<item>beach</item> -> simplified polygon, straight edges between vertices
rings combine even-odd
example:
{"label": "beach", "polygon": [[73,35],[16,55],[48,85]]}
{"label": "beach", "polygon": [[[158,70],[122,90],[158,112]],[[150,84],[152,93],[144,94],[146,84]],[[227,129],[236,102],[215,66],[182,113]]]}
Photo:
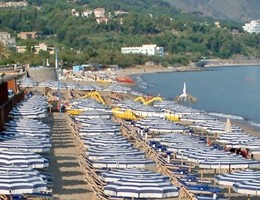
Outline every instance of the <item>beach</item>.
{"label": "beach", "polygon": [[[79,149],[74,147],[80,146],[80,145],[73,135],[73,132],[64,131],[62,136],[60,132],[54,133],[58,130],[54,130],[53,140],[56,144],[54,146],[53,152],[51,156],[51,166],[50,171],[54,174],[54,178],[55,187],[53,188],[54,196],[60,199],[72,200],[81,199],[85,197],[89,199],[93,198],[93,190],[83,177],[85,172],[78,164],[82,157],[81,157]],[[151,73],[162,73],[184,71],[192,71],[201,70],[200,68],[192,67],[183,67],[171,69],[166,69],[162,67],[158,66],[154,67],[148,66],[137,66],[137,67],[126,69],[120,71],[116,71],[117,76],[129,76],[138,74]],[[259,131],[258,129],[248,125],[248,124],[237,121],[231,122],[239,126],[246,132],[252,135],[259,136]],[[107,100],[110,96],[109,92],[100,92],[101,96]],[[239,195],[233,193],[231,199],[245,199],[248,197],[238,197]],[[133,95],[124,95],[128,98],[134,99],[136,97]],[[68,82],[78,83],[77,81],[69,80],[65,80]],[[58,119],[56,126],[56,128],[59,127],[60,123]],[[166,198],[170,200],[177,199],[179,198]],[[90,82],[82,82],[85,84],[94,83]],[[101,84],[104,86],[109,86],[109,84]],[[64,90],[64,94],[68,94]],[[259,159],[259,156],[254,158]],[[253,199],[258,199],[254,197]]]}
{"label": "beach", "polygon": [[164,67],[160,65],[137,65],[137,66],[125,68],[126,69],[117,70],[116,72],[117,76],[128,76],[140,74],[160,73],[174,72],[183,71],[196,71],[203,70],[199,67],[193,66],[189,66],[171,67]]}

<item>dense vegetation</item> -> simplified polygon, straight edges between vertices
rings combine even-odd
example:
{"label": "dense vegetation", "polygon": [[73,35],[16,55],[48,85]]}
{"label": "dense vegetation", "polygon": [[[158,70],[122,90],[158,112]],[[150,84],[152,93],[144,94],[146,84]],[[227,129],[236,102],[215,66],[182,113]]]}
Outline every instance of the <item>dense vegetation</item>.
{"label": "dense vegetation", "polygon": [[[36,31],[41,33],[42,38],[31,40],[21,40],[17,39],[17,45],[26,45],[28,50],[22,54],[11,51],[11,55],[8,59],[1,58],[0,64],[11,63],[29,63],[33,65],[42,65],[44,60],[49,59],[50,63],[54,63],[54,56],[42,51],[38,55],[34,55],[31,47],[41,41],[59,48],[60,52],[60,58],[64,65],[80,64],[90,62],[109,64],[118,64],[123,67],[135,64],[142,64],[147,61],[153,61],[167,65],[186,65],[191,61],[195,61],[203,57],[212,58],[216,57],[223,58],[228,58],[235,54],[252,55],[259,57],[260,51],[260,35],[252,35],[240,33],[242,27],[232,23],[222,23],[222,28],[217,28],[212,19],[207,18],[203,18],[195,13],[191,14],[182,14],[167,3],[155,0],[105,0],[87,0],[73,1],[69,2],[60,0],[29,0],[29,6],[25,8],[9,8],[1,9],[0,16],[0,23],[1,31],[9,31],[14,37],[21,31]],[[124,55],[119,52],[122,46],[139,46],[153,43],[165,47],[166,54],[163,58],[159,57],[148,57],[144,55]],[[97,7],[106,7],[106,13],[111,13],[108,24],[102,23],[98,25],[94,17],[76,17],[71,14],[71,8],[81,12],[85,9],[93,9]],[[114,16],[114,11],[119,9],[128,11],[128,15]]]}

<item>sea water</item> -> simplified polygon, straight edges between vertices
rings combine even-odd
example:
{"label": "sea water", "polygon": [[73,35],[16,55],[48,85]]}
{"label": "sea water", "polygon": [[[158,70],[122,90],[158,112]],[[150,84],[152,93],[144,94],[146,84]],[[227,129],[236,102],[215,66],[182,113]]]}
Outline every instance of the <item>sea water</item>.
{"label": "sea water", "polygon": [[137,82],[135,89],[143,93],[156,96],[158,95],[171,100],[182,93],[184,81],[186,84],[187,92],[198,99],[197,104],[190,104],[190,106],[205,111],[210,114],[220,117],[229,118],[236,120],[241,120],[246,121],[255,126],[260,127],[260,66],[237,66],[235,67],[224,67],[210,68],[202,71],[184,72],[175,72],[148,74],[138,75],[134,77]]}

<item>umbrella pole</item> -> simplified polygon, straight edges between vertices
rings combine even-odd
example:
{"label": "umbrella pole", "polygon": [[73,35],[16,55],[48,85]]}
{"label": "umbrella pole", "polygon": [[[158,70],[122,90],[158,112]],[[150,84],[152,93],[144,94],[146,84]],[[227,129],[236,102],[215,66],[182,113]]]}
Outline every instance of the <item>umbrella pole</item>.
{"label": "umbrella pole", "polygon": [[250,194],[248,194],[248,200],[252,199],[251,198]]}
{"label": "umbrella pole", "polygon": [[201,184],[203,181],[203,173],[204,169],[202,169],[201,174]]}
{"label": "umbrella pole", "polygon": [[231,197],[231,187],[229,186],[228,190],[229,200]]}

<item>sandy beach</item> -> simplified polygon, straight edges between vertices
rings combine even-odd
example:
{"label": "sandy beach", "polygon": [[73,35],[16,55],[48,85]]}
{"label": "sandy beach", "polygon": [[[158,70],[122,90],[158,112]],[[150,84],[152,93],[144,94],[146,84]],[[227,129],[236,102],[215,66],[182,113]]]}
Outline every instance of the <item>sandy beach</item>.
{"label": "sandy beach", "polygon": [[[53,134],[54,149],[53,147],[51,158],[51,166],[49,170],[54,174],[55,182],[54,180],[55,187],[53,188],[54,196],[58,199],[70,200],[83,199],[93,199],[93,193],[91,188],[87,183],[84,178],[84,171],[79,167],[78,163],[81,158],[79,149],[76,147],[79,146],[75,138],[71,137],[72,132],[69,135],[68,130],[62,133],[54,130]],[[118,71],[116,71],[117,76],[128,76],[140,74],[157,73],[177,72],[182,71],[197,71],[202,69],[198,67],[182,67],[170,68],[170,69],[159,66],[137,66],[135,67],[129,68]],[[239,126],[246,132],[252,135],[260,137],[260,132],[258,128],[253,127],[246,123],[237,121],[231,122]],[[243,200],[248,198],[245,196],[242,197],[235,193],[232,193],[231,199],[235,199]],[[102,95],[108,97],[107,92],[101,93]],[[58,120],[56,127],[60,127],[60,123]],[[66,80],[66,82],[72,82],[76,83],[76,81]],[[177,199],[179,198],[166,198],[169,200]],[[250,199],[258,199],[256,196]]]}
{"label": "sandy beach", "polygon": [[160,65],[136,65],[138,66],[131,67],[116,71],[116,74],[119,76],[128,76],[140,74],[160,73],[172,72],[185,71],[198,71],[202,70],[202,68],[194,66],[187,66],[173,67],[167,68]]}

